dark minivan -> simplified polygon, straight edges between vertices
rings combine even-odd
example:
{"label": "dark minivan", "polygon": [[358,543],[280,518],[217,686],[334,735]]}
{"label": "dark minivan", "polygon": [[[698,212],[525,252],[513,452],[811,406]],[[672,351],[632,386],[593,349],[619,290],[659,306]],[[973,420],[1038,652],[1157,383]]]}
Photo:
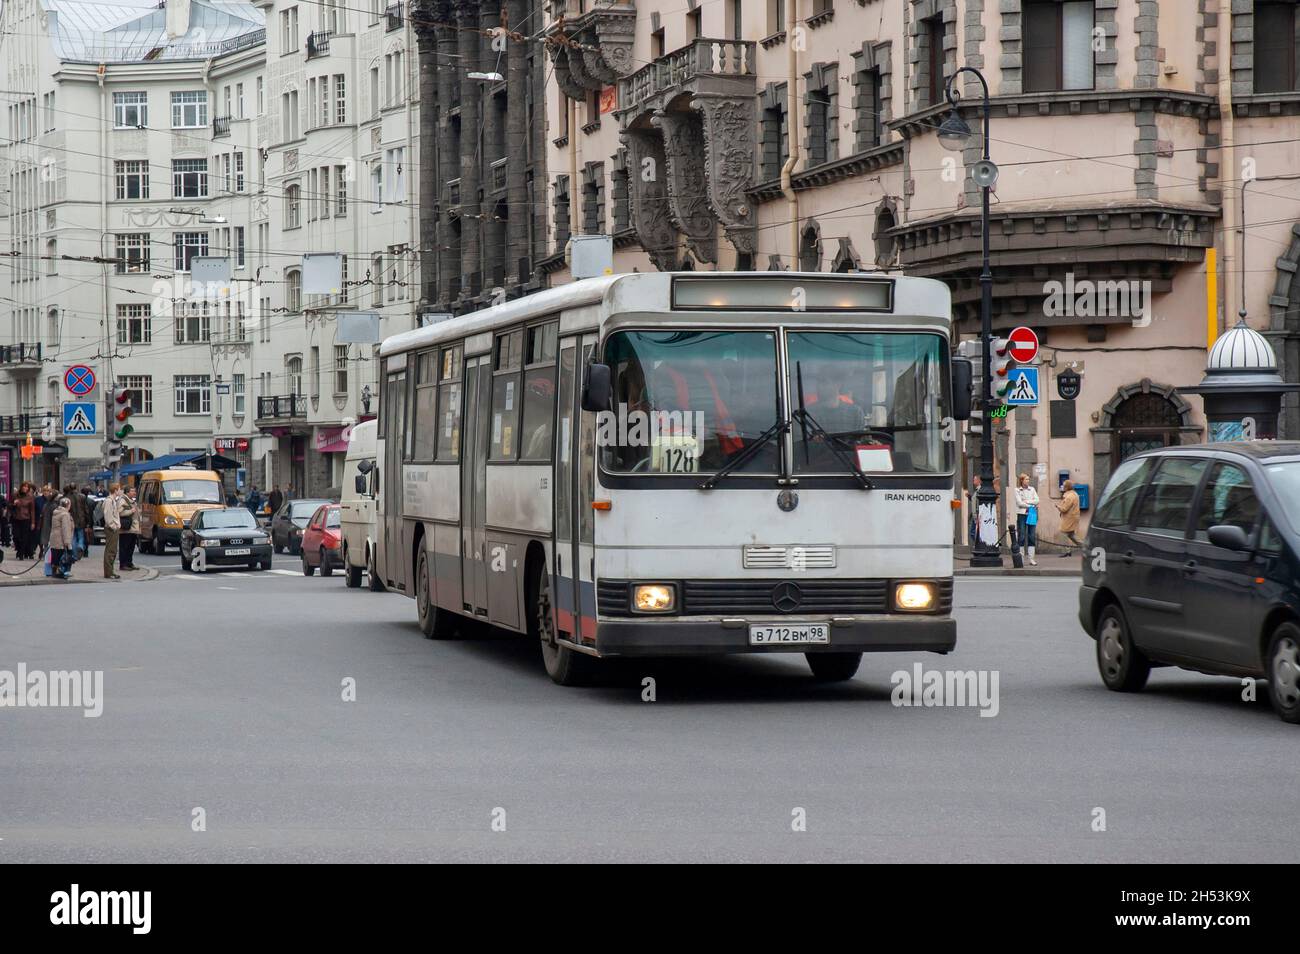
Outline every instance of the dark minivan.
{"label": "dark minivan", "polygon": [[1270,702],[1284,721],[1300,724],[1300,456],[1300,442],[1253,441],[1163,448],[1126,459],[1115,471],[1098,504],[1088,532],[1078,613],[1084,629],[1094,638],[1099,669],[1105,686],[1116,691],[1141,690],[1153,665],[1174,665],[1203,673],[1268,679]]}

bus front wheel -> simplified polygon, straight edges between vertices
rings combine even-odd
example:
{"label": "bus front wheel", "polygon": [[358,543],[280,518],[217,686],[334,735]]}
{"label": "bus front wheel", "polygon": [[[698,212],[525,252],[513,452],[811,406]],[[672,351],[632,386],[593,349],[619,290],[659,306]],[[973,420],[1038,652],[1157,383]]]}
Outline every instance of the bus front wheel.
{"label": "bus front wheel", "polygon": [[805,657],[815,679],[821,682],[836,682],[849,680],[855,675],[859,667],[863,654],[858,652],[828,653],[819,652],[815,653],[806,653]]}
{"label": "bus front wheel", "polygon": [[438,607],[434,601],[431,590],[427,551],[421,547],[417,563],[417,574],[415,582],[417,608],[420,628],[427,639],[443,639],[452,636],[455,628],[451,613]]}
{"label": "bus front wheel", "polygon": [[530,634],[540,641],[545,669],[554,682],[563,686],[578,686],[587,684],[593,679],[597,670],[597,660],[558,643],[551,598],[549,576],[544,567],[539,564],[533,575],[531,590]]}

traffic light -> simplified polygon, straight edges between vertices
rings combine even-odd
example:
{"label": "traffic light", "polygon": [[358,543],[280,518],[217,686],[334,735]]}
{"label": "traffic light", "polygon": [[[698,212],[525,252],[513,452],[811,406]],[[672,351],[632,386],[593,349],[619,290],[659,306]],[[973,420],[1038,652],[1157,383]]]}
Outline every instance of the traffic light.
{"label": "traffic light", "polygon": [[990,381],[988,389],[988,396],[992,405],[996,406],[1002,403],[1010,386],[1009,372],[1014,362],[1009,352],[1011,341],[1007,338],[993,338],[992,343],[992,354],[990,364]]}
{"label": "traffic light", "polygon": [[120,440],[109,439],[105,446],[107,464],[111,467],[121,462],[123,452],[123,446]]}
{"label": "traffic light", "polygon": [[134,427],[129,423],[129,418],[133,415],[134,411],[131,401],[131,394],[128,389],[120,386],[113,389],[112,408],[114,420],[118,423],[113,436],[119,441],[124,440],[134,431]]}

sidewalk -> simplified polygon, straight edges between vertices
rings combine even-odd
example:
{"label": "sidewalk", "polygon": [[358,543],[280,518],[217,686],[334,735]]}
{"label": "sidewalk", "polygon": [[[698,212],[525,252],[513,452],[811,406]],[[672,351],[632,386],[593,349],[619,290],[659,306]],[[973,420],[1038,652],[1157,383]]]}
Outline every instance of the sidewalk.
{"label": "sidewalk", "polygon": [[1047,553],[1039,552],[1037,556],[1038,566],[1030,566],[1026,560],[1023,570],[1014,567],[1011,551],[1005,545],[1002,551],[1003,567],[970,567],[969,547],[959,546],[954,549],[954,576],[999,576],[1052,577],[1080,577],[1082,570],[1082,562],[1079,550],[1067,558],[1061,558],[1057,549],[1050,549]]}
{"label": "sidewalk", "polygon": [[[44,575],[43,561],[31,565],[33,561],[18,561],[12,548],[3,548],[3,560],[0,564],[0,587],[27,585],[61,585],[72,583],[104,582],[103,569],[103,546],[92,547],[89,557],[81,559],[75,564],[67,581]],[[158,570],[150,567],[141,567],[133,571],[119,571],[121,582],[154,580],[159,576]]]}

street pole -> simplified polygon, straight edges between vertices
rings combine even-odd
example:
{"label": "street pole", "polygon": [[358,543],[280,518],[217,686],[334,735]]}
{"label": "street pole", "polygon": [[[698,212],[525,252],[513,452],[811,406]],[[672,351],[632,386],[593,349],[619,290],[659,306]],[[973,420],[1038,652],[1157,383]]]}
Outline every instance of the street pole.
{"label": "street pole", "polygon": [[[980,487],[977,493],[977,531],[971,557],[971,566],[999,567],[1003,565],[997,516],[998,492],[994,484],[994,444],[991,391],[993,329],[992,324],[992,278],[989,241],[990,217],[990,190],[996,180],[997,170],[990,157],[990,99],[988,81],[977,68],[962,66],[946,81],[945,94],[952,112],[939,129],[939,139],[946,148],[963,148],[969,140],[970,130],[957,111],[961,96],[955,85],[958,76],[967,72],[979,80],[982,90],[983,162],[973,177],[981,190],[981,321],[983,388],[979,401],[983,412],[980,445]],[[984,528],[991,524],[993,529],[987,540]]]}

